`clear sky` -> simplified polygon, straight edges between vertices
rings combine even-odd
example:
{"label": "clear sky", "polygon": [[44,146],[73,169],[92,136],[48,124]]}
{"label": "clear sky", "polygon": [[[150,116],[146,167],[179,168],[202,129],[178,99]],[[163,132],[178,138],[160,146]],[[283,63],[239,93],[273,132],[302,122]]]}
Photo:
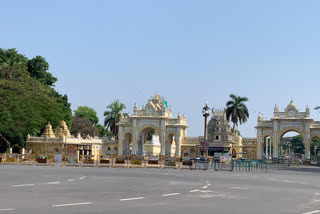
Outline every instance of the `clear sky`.
{"label": "clear sky", "polygon": [[[144,1],[135,0],[95,1],[68,0],[54,1],[33,0],[23,1],[10,0],[1,2],[0,18],[1,22],[0,40],[1,48],[15,48],[30,58],[39,55],[44,56],[50,65],[50,72],[59,78],[55,88],[61,93],[67,93],[73,109],[80,105],[86,105],[95,108],[102,124],[105,107],[117,98],[127,105],[127,112],[132,112],[135,101],[139,106],[146,104],[148,98],[158,92],[172,105],[175,117],[179,111],[186,114],[189,127],[188,136],[198,136],[203,134],[203,118],[201,112],[204,103],[208,101],[210,107],[223,108],[230,93],[248,97],[249,121],[239,128],[243,136],[256,136],[255,127],[258,113],[263,112],[266,118],[273,116],[273,108],[276,103],[282,111],[292,98],[300,110],[304,110],[307,104],[312,108],[320,104],[319,96],[320,74],[320,12],[320,1],[271,0],[197,1],[178,0]],[[320,121],[320,113],[311,109],[311,117]]]}

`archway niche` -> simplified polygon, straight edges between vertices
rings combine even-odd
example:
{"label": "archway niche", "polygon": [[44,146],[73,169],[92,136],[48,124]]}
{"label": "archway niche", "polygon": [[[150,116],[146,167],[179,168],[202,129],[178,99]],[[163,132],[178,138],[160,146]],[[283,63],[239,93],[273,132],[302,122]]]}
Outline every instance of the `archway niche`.
{"label": "archway niche", "polygon": [[320,154],[319,149],[320,151],[320,138],[317,136],[313,136],[311,140],[311,148],[310,146],[311,151],[309,152],[311,152],[311,156],[313,159],[317,159]]}
{"label": "archway niche", "polygon": [[272,159],[273,155],[272,156],[273,152],[273,144],[272,139],[270,135],[268,135],[264,137],[262,147],[263,145],[263,154],[265,159]]}
{"label": "archway niche", "polygon": [[165,156],[166,156],[170,157],[175,156],[176,149],[176,145],[175,134],[171,133],[169,134],[168,134],[165,144]]}
{"label": "archway niche", "polygon": [[153,127],[147,127],[142,130],[141,131],[138,137],[137,148],[136,154],[138,155],[149,156],[159,155],[161,148],[161,144],[160,140],[159,131]]}
{"label": "archway niche", "polygon": [[283,133],[280,138],[279,151],[279,153],[280,157],[288,159],[300,159],[304,158],[305,152],[305,146],[303,141],[303,137],[300,133],[296,131],[291,130]]}
{"label": "archway niche", "polygon": [[132,137],[131,133],[127,133],[124,135],[123,146],[123,152],[122,154],[126,156],[127,155],[131,155],[132,147]]}

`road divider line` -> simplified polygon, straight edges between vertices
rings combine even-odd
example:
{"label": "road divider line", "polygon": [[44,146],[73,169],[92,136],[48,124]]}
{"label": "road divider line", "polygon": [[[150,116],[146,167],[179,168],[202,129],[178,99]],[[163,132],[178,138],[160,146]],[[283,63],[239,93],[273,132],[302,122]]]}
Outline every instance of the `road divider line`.
{"label": "road divider line", "polygon": [[55,182],[50,182],[46,183],[51,185],[52,184],[60,184],[62,182],[57,181]]}
{"label": "road divider line", "polygon": [[12,187],[22,187],[29,186],[33,186],[36,184],[20,184],[18,185],[12,185]]}
{"label": "road divider line", "polygon": [[320,210],[316,210],[314,211],[303,213],[304,214],[309,214],[320,213]]}
{"label": "road divider line", "polygon": [[247,189],[249,188],[243,187],[230,187],[233,189]]}
{"label": "road divider line", "polygon": [[209,187],[208,186],[204,186],[201,188],[205,189]]}
{"label": "road divider line", "polygon": [[94,203],[91,202],[84,202],[80,203],[76,203],[70,204],[66,204],[52,205],[52,207],[64,207],[71,206],[86,205],[90,205]]}
{"label": "road divider line", "polygon": [[82,176],[81,178],[80,176],[80,180],[84,179],[85,177],[86,179],[86,176]]}
{"label": "road divider line", "polygon": [[196,190],[192,190],[190,191],[191,193],[201,191],[198,189],[194,189]]}
{"label": "road divider line", "polygon": [[13,211],[17,209],[12,208],[7,208],[5,209],[0,209],[0,211]]}
{"label": "road divider line", "polygon": [[141,200],[145,198],[146,197],[138,197],[136,198],[132,198],[120,199],[120,201],[126,201],[137,200]]}
{"label": "road divider line", "polygon": [[182,193],[170,193],[168,194],[163,194],[162,196],[164,197],[169,196],[180,195]]}
{"label": "road divider line", "polygon": [[75,179],[69,179],[68,182],[71,182],[77,180]]}

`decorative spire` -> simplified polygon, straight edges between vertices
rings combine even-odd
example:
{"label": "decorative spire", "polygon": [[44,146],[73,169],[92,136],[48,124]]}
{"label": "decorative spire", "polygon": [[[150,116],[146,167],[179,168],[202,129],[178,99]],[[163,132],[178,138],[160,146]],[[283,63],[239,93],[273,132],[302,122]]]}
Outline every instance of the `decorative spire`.
{"label": "decorative spire", "polygon": [[45,129],[42,135],[41,136],[41,137],[54,138],[55,136],[52,129],[52,126],[49,121],[48,123],[45,127]]}

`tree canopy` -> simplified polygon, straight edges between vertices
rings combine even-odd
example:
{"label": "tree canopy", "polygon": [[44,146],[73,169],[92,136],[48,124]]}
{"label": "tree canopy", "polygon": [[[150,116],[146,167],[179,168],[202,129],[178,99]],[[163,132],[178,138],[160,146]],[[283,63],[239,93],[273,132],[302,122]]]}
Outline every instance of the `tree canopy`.
{"label": "tree canopy", "polygon": [[87,118],[74,116],[73,118],[71,132],[72,135],[76,136],[79,134],[80,134],[82,138],[86,138],[88,135],[92,137],[99,136],[99,130],[92,125],[91,121]]}
{"label": "tree canopy", "polygon": [[[35,135],[40,135],[45,125],[50,121],[53,127],[57,127],[61,120],[65,120],[70,127],[72,120],[72,114],[67,95],[61,95],[52,88],[53,84],[56,80],[51,74],[47,72],[48,68],[48,64],[43,57],[36,57],[30,60],[26,57],[18,52],[14,49],[0,49],[0,136],[0,144],[3,143],[12,145],[17,144],[24,147],[26,134]],[[34,70],[46,72],[47,77],[53,77],[51,81],[45,81],[40,77],[30,73],[32,66],[36,67]],[[41,64],[47,64],[40,69],[34,59],[37,58]]]}
{"label": "tree canopy", "polygon": [[76,116],[80,118],[86,118],[90,120],[93,125],[98,124],[99,120],[99,118],[97,116],[97,112],[93,109],[87,106],[80,106],[77,108],[78,109],[74,111],[75,115]]}

